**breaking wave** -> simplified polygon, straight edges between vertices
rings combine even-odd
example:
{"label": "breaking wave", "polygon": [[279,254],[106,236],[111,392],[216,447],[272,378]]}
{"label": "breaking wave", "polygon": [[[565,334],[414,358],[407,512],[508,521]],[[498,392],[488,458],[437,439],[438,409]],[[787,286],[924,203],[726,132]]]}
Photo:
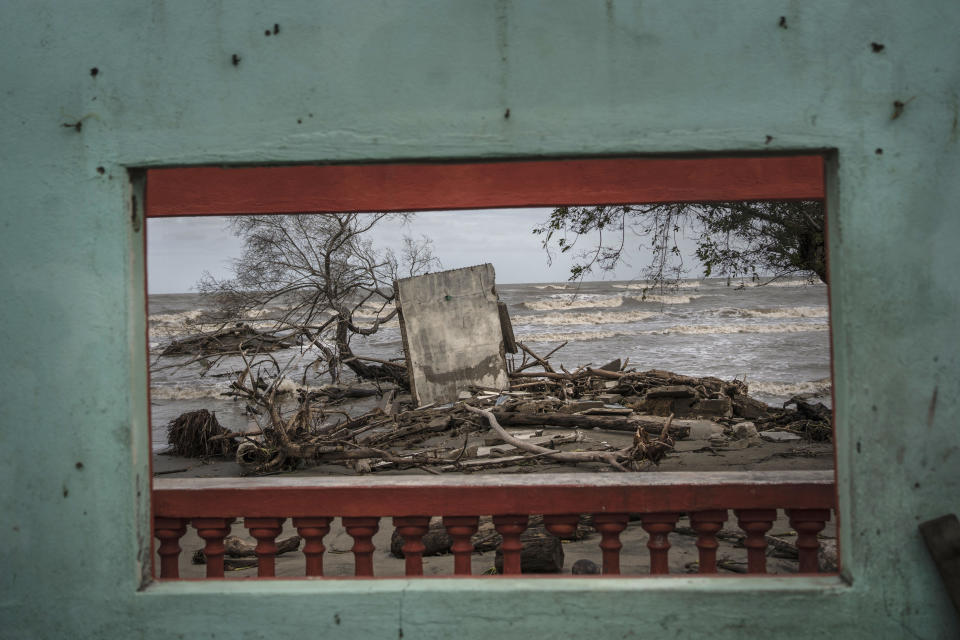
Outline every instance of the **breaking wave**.
{"label": "breaking wave", "polygon": [[791,333],[817,331],[825,331],[829,329],[829,325],[822,323],[772,323],[770,324],[740,325],[701,325],[677,326],[656,330],[642,332],[643,335],[705,335],[710,334],[715,335],[749,333]]}
{"label": "breaking wave", "polygon": [[614,308],[622,306],[624,302],[674,304],[687,304],[699,297],[679,294],[649,294],[645,296],[601,296],[591,297],[587,295],[561,294],[547,298],[524,302],[520,305],[527,309],[537,311],[592,308]]}
{"label": "breaking wave", "polygon": [[775,396],[788,397],[799,394],[813,393],[819,395],[829,393],[832,388],[832,381],[829,377],[818,380],[795,383],[771,382],[748,382],[749,391],[751,395],[756,394],[761,394]]}
{"label": "breaking wave", "polygon": [[227,391],[227,386],[192,386],[188,387],[176,386],[152,386],[150,390],[150,395],[152,400],[185,400],[207,398],[222,398],[221,393]]}
{"label": "breaking wave", "polygon": [[548,342],[580,342],[606,339],[621,336],[628,336],[633,334],[629,332],[597,331],[599,332],[566,332],[523,334],[517,336],[517,339],[525,343]]}
{"label": "breaking wave", "polygon": [[686,304],[702,296],[696,296],[677,294],[646,294],[645,296],[639,297],[631,297],[631,299],[640,302],[652,302],[664,304]]}
{"label": "breaking wave", "polygon": [[547,284],[545,285],[535,285],[534,288],[542,290],[546,289],[559,290],[566,290],[570,288],[570,287],[566,285]]}
{"label": "breaking wave", "polygon": [[596,312],[572,312],[549,314],[538,316],[517,316],[512,320],[516,325],[530,324],[556,326],[591,324],[622,324],[634,322],[658,315],[657,313],[644,311],[600,311]]}
{"label": "breaking wave", "polygon": [[[631,283],[629,284],[613,284],[612,287],[617,289],[638,290],[650,289],[653,285],[642,283]],[[692,282],[682,282],[677,284],[665,285],[664,288],[668,290],[676,288],[679,289],[698,289],[701,285],[701,281],[694,281]]]}
{"label": "breaking wave", "polygon": [[575,297],[571,295],[562,295],[539,300],[522,302],[521,306],[527,309],[539,311],[550,310],[574,309],[585,308],[613,308],[621,306],[624,301],[624,297],[620,296],[589,298],[582,296]]}
{"label": "breaking wave", "polygon": [[195,321],[205,313],[201,310],[192,310],[178,313],[168,313],[149,315],[149,321],[151,324],[166,325],[180,325]]}
{"label": "breaking wave", "polygon": [[799,307],[781,307],[754,309],[720,308],[716,310],[717,315],[728,317],[767,318],[825,318],[829,316],[827,307],[801,306]]}
{"label": "breaking wave", "polygon": [[786,279],[778,280],[764,284],[761,282],[741,282],[734,285],[738,287],[742,286],[746,288],[761,287],[773,287],[777,288],[786,287],[817,286],[827,286],[817,280],[812,281],[805,278],[792,278]]}

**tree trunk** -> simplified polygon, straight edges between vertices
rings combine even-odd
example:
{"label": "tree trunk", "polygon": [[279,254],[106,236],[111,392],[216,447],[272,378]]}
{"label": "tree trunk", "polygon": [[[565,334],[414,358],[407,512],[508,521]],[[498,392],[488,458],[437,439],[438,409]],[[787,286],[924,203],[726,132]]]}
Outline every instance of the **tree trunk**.
{"label": "tree trunk", "polygon": [[[640,427],[649,434],[659,435],[663,427],[663,423],[655,421],[639,419],[635,417],[584,415],[574,415],[562,413],[542,413],[538,414],[511,412],[493,412],[498,422],[504,426],[552,426],[570,428],[596,428],[615,431],[623,431],[633,433]],[[671,425],[668,431],[671,436],[682,439],[689,435],[690,427]]]}

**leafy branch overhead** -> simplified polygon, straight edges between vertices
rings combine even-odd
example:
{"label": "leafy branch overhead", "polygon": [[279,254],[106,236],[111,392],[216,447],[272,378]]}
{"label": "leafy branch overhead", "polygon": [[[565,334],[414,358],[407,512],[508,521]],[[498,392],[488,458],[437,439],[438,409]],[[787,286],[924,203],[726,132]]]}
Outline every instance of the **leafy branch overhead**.
{"label": "leafy branch overhead", "polygon": [[551,251],[570,252],[576,248],[575,261],[571,268],[570,280],[578,280],[595,270],[610,271],[623,261],[624,253],[634,236],[648,243],[652,258],[643,275],[655,286],[678,280],[686,271],[678,241],[681,236],[692,234],[696,239],[696,256],[704,267],[704,276],[774,278],[789,275],[803,275],[827,281],[824,210],[820,201],[765,201],[759,202],[677,203],[646,205],[623,205],[584,207],[560,207],[553,210],[547,221],[532,231],[543,236],[542,245],[552,260]]}

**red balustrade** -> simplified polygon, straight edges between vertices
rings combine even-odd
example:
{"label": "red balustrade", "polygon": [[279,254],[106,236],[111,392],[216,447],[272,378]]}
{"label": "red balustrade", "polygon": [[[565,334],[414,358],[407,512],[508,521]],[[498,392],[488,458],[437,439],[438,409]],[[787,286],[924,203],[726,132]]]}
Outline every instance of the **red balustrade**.
{"label": "red balustrade", "polygon": [[740,528],[746,533],[744,545],[747,549],[748,561],[748,573],[766,573],[766,533],[770,530],[777,515],[776,509],[735,509]]}
{"label": "red balustrade", "polygon": [[360,576],[374,576],[373,555],[375,548],[372,542],[372,538],[377,532],[379,528],[379,517],[343,517],[343,525],[347,532],[355,541],[352,549],[355,559],[355,575]]}
{"label": "red balustrade", "polygon": [[668,535],[673,531],[680,516],[678,513],[654,512],[656,513],[643,514],[641,518],[641,526],[649,535],[647,546],[650,552],[650,574],[665,574],[669,572],[669,564],[668,553],[671,546]]}
{"label": "red balustrade", "polygon": [[186,533],[186,520],[179,518],[167,518],[158,516],[154,520],[154,534],[161,542],[158,551],[161,561],[161,578],[175,579],[179,577],[179,557],[181,550],[178,540]]}
{"label": "red balustrade", "polygon": [[258,559],[258,576],[263,577],[275,577],[275,557],[277,552],[276,537],[280,534],[285,518],[273,517],[275,518],[245,518],[244,524],[257,541],[255,552]]}
{"label": "red balustrade", "polygon": [[179,578],[180,541],[190,522],[204,542],[207,578],[224,577],[224,541],[235,519],[241,518],[256,543],[259,577],[275,576],[276,539],[288,517],[304,541],[305,575],[323,576],[324,539],[337,516],[352,540],[356,576],[374,576],[374,536],[378,531],[381,517],[392,516],[392,523],[403,540],[406,576],[423,576],[424,536],[429,530],[430,514],[440,516],[452,541],[453,575],[470,575],[473,549],[471,537],[477,533],[480,515],[491,515],[494,528],[502,536],[503,574],[514,575],[522,573],[523,536],[531,514],[542,514],[545,530],[563,539],[575,536],[581,513],[592,513],[593,526],[599,533],[603,575],[620,575],[621,534],[628,528],[631,514],[638,514],[641,528],[647,533],[651,575],[669,573],[670,537],[685,514],[697,536],[700,573],[717,573],[717,536],[733,509],[739,527],[744,531],[749,574],[766,573],[766,535],[782,508],[797,534],[800,573],[817,573],[818,535],[830,517],[836,499],[832,472],[667,473],[652,474],[556,475],[535,477],[485,476],[438,478],[389,477],[341,478],[160,479],[153,481],[154,534],[159,541],[160,579]]}
{"label": "red balustrade", "polygon": [[694,512],[690,514],[691,527],[699,534],[696,543],[699,553],[699,573],[717,574],[717,560],[716,555],[719,544],[715,536],[722,528],[728,517],[726,510],[708,510]]}
{"label": "red balustrade", "polygon": [[830,516],[830,509],[786,509],[791,525],[798,533],[797,545],[799,558],[799,573],[814,573],[818,571],[818,556],[819,544],[816,536],[824,527]]}
{"label": "red balustrade", "polygon": [[303,517],[293,519],[293,524],[297,529],[298,533],[305,541],[303,551],[306,559],[305,576],[323,576],[323,554],[325,550],[322,540],[330,530],[331,517]]}
{"label": "red balustrade", "polygon": [[422,539],[429,529],[430,516],[408,516],[404,517],[393,517],[393,524],[405,541],[402,550],[405,560],[405,571],[408,576],[423,575],[422,557],[425,549]]}
{"label": "red balustrade", "polygon": [[507,515],[493,515],[493,525],[502,537],[501,549],[503,556],[503,575],[521,574],[521,554],[523,547],[520,536],[528,527],[528,515],[521,515],[509,514]]}
{"label": "red balustrade", "polygon": [[454,575],[471,575],[471,558],[474,548],[471,538],[478,531],[479,521],[479,516],[444,516],[443,523],[452,540],[451,551],[454,555]]}
{"label": "red balustrade", "polygon": [[629,520],[629,515],[625,513],[600,513],[593,516],[594,528],[601,533],[601,541],[599,545],[602,551],[602,573],[608,575],[616,575],[620,573],[620,551],[622,545],[619,539],[620,533],[627,527]]}
{"label": "red balustrade", "polygon": [[224,577],[224,538],[229,534],[234,518],[222,518],[202,517],[192,519],[192,524],[197,530],[198,535],[205,540],[204,552],[206,568],[207,578]]}

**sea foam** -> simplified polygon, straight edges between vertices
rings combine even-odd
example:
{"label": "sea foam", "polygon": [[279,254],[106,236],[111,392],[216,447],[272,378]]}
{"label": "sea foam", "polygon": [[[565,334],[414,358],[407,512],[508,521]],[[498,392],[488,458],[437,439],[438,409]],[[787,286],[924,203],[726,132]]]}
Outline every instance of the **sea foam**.
{"label": "sea foam", "polygon": [[731,308],[719,308],[715,312],[718,316],[732,317],[757,318],[825,318],[829,315],[827,307],[800,306],[798,307],[780,307],[753,309]]}
{"label": "sea foam", "polygon": [[593,297],[566,295],[558,295],[553,297],[525,302],[520,305],[527,309],[540,311],[585,308],[613,308],[621,306],[624,301],[624,296],[600,297]]}
{"label": "sea foam", "polygon": [[831,391],[832,387],[832,381],[829,377],[818,380],[794,383],[778,382],[748,382],[749,390],[751,394],[761,394],[773,396],[788,397],[799,394],[811,393],[821,395],[825,394]]}
{"label": "sea foam", "polygon": [[633,335],[632,332],[596,331],[598,332],[552,332],[525,334],[521,334],[517,335],[517,339],[525,343],[548,342],[581,342],[595,340],[599,340],[623,336]]}
{"label": "sea foam", "polygon": [[635,322],[656,316],[656,312],[636,311],[629,311],[565,312],[544,314],[540,316],[517,316],[513,318],[513,323],[517,325],[530,324],[552,326],[562,326],[592,324],[623,324]]}
{"label": "sea foam", "polygon": [[772,323],[748,325],[737,324],[723,325],[683,325],[642,332],[642,335],[714,335],[752,333],[791,333],[817,331],[825,331],[829,329],[829,325],[825,323]]}

